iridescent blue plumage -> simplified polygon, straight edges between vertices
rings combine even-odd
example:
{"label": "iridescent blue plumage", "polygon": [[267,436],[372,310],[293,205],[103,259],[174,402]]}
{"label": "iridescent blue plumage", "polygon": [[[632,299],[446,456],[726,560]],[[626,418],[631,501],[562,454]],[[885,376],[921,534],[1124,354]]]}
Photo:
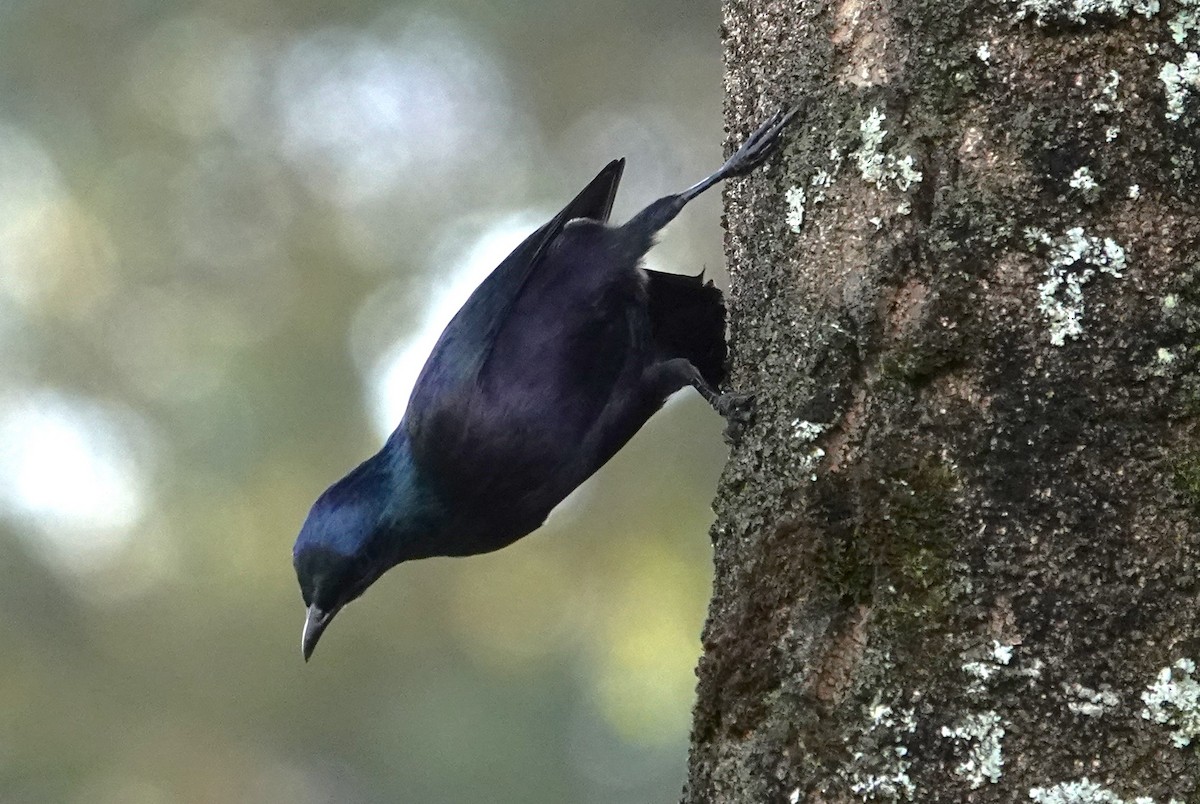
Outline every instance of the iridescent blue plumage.
{"label": "iridescent blue plumage", "polygon": [[421,373],[402,421],[381,451],[329,488],[314,505],[295,544],[294,561],[308,613],[302,645],[306,659],[336,612],[398,562],[437,555],[462,556],[498,550],[540,526],[552,508],[615,454],[674,392],[691,385],[725,415],[746,398],[716,392],[725,375],[724,310],[720,291],[700,278],[655,273],[639,267],[656,234],[694,197],[724,178],[749,172],[770,154],[795,111],[773,116],[715,173],[682,193],[657,200],[621,227],[607,224],[624,163],[613,160],[554,218],[523,241],[474,292],[441,335]]}

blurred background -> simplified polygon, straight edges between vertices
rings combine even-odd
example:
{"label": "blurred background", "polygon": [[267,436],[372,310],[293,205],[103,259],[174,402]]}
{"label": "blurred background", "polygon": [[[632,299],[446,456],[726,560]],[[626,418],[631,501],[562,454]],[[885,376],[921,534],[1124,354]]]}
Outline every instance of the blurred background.
{"label": "blurred background", "polygon": [[[523,0],[502,4],[279,0],[0,0],[0,645],[0,802],[651,802],[676,800],[684,775],[698,638],[709,593],[709,505],[725,454],[718,420],[692,392],[681,395],[537,533],[492,556],[403,564],[340,615],[308,667],[298,653],[303,611],[289,548],[310,504],[326,486],[378,448],[399,418],[415,375],[444,322],[507,250],[564,204],[610,157],[629,157],[616,219],[705,175],[721,161],[721,77],[718,0]],[[651,267],[722,275],[718,193],[703,197],[666,231]]]}

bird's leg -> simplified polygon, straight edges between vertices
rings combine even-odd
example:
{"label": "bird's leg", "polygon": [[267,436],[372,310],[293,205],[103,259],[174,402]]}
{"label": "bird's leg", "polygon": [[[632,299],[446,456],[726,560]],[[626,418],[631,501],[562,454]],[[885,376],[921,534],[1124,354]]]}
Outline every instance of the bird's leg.
{"label": "bird's leg", "polygon": [[725,438],[730,444],[739,441],[744,430],[753,420],[754,395],[734,392],[721,393],[711,387],[692,363],[685,358],[674,358],[657,364],[649,369],[645,384],[647,388],[652,388],[658,399],[664,400],[673,393],[690,385],[726,420]]}
{"label": "bird's leg", "polygon": [[786,111],[780,110],[758,127],[726,162],[712,174],[678,194],[664,197],[654,202],[633,217],[625,226],[649,238],[675,218],[687,203],[717,183],[727,178],[746,175],[765,161],[778,146],[780,134],[801,108],[797,105]]}
{"label": "bird's leg", "polygon": [[796,115],[801,108],[797,105],[786,111],[780,110],[757,128],[728,160],[713,174],[682,192],[680,196],[688,202],[716,183],[724,179],[748,174],[768,158],[778,145],[780,134]]}

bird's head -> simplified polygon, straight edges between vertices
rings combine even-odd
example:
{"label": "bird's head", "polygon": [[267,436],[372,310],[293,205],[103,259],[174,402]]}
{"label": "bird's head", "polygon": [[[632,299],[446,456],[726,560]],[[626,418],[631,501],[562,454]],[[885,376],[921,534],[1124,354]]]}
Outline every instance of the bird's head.
{"label": "bird's head", "polygon": [[379,543],[380,522],[369,504],[354,504],[339,500],[334,486],[314,504],[302,528],[293,552],[293,560],[304,603],[307,609],[302,638],[302,649],[305,660],[309,659],[323,632],[342,607],[362,594],[392,564],[375,561],[372,545]]}
{"label": "bird's head", "polygon": [[307,611],[302,640],[303,655],[307,662],[321,636],[336,614],[347,604],[358,597],[387,570],[404,560],[437,554],[436,537],[444,515],[443,508],[418,475],[404,440],[394,436],[384,449],[327,489],[313,505],[295,543],[292,558]]}

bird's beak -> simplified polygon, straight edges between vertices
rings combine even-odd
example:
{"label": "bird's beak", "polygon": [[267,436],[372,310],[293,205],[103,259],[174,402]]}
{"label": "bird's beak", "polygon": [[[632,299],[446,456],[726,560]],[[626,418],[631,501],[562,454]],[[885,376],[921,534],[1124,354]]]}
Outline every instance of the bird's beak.
{"label": "bird's beak", "polygon": [[325,611],[319,608],[315,604],[308,607],[302,635],[302,651],[304,659],[307,662],[311,656],[322,634],[337,612],[336,608],[330,611]]}

